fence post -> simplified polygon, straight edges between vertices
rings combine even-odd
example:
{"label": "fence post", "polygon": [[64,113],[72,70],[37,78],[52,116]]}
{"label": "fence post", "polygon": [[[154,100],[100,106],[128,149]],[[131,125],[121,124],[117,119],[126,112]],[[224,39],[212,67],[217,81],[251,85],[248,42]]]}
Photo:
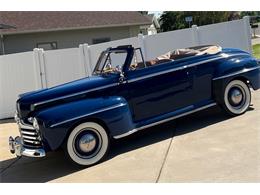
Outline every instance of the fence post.
{"label": "fence post", "polygon": [[83,64],[86,77],[87,76],[91,76],[92,72],[91,60],[89,46],[86,42],[85,44],[80,44],[79,46],[80,62],[82,64]]}
{"label": "fence post", "polygon": [[47,88],[47,81],[46,66],[44,56],[44,50],[40,48],[41,49],[38,49],[40,63],[40,67],[41,73],[40,72],[42,82],[43,88]]}
{"label": "fence post", "polygon": [[33,59],[35,70],[35,76],[36,84],[38,89],[46,88],[47,87],[46,84],[45,69],[43,53],[43,49],[34,48],[33,51]]}
{"label": "fence post", "polygon": [[252,49],[251,36],[252,36],[251,32],[250,21],[250,17],[248,16],[244,16],[243,19],[244,27],[245,37],[246,35],[247,46],[248,52],[252,54]]}
{"label": "fence post", "polygon": [[85,58],[84,53],[84,49],[83,44],[80,44],[79,47],[79,62],[83,70],[85,76],[88,76],[88,72],[86,68]]}
{"label": "fence post", "polygon": [[91,67],[95,64],[92,64],[91,54],[90,51],[91,53],[90,46],[86,43],[84,44],[83,44],[85,60],[86,64],[84,65],[86,65],[86,69],[88,73],[88,76],[91,76],[92,74],[92,70],[93,72],[92,68],[94,67]]}
{"label": "fence post", "polygon": [[194,46],[200,45],[199,34],[199,27],[196,25],[192,25],[191,30],[192,28],[192,37]]}
{"label": "fence post", "polygon": [[138,34],[138,42],[143,54],[143,57],[146,62],[147,59],[146,51],[145,44],[145,39],[143,35],[144,34]]}

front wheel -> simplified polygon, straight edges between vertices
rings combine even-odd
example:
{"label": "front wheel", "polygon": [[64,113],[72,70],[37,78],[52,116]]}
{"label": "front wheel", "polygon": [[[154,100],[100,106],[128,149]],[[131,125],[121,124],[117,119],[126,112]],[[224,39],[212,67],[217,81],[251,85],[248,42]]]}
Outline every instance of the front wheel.
{"label": "front wheel", "polygon": [[71,160],[76,164],[82,166],[90,166],[99,162],[105,157],[109,149],[110,141],[107,133],[105,129],[100,125],[96,123],[92,122],[86,122],[79,125],[73,129],[68,138],[67,143],[65,149],[65,151]]}
{"label": "front wheel", "polygon": [[221,104],[222,106],[228,114],[233,116],[240,115],[246,112],[250,104],[251,100],[251,93],[249,88],[247,84],[240,80],[234,80],[227,84],[227,85],[225,88],[224,93],[222,96],[222,100]]}

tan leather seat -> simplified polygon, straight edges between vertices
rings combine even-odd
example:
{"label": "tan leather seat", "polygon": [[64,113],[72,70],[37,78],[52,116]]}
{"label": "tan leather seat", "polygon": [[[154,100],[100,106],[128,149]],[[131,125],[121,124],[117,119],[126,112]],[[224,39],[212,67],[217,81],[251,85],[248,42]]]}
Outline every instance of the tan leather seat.
{"label": "tan leather seat", "polygon": [[171,52],[168,52],[164,54],[159,56],[155,59],[154,60],[146,61],[144,65],[143,61],[136,64],[131,65],[130,67],[132,70],[139,69],[168,62],[183,58],[188,57],[209,54],[215,54],[221,51],[223,49],[219,46],[215,45],[202,45],[204,46],[199,46],[182,49],[177,49]]}
{"label": "tan leather seat", "polygon": [[198,55],[211,54],[215,54],[221,51],[223,49],[219,46],[210,46],[206,48],[202,51],[197,54]]}

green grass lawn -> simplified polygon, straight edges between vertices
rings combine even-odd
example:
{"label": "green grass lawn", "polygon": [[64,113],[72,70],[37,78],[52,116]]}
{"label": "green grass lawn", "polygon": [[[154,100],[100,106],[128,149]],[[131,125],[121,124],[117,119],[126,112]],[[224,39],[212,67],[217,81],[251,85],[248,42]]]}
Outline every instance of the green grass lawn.
{"label": "green grass lawn", "polygon": [[260,57],[260,44],[255,44],[257,45],[253,45],[253,56],[259,59]]}

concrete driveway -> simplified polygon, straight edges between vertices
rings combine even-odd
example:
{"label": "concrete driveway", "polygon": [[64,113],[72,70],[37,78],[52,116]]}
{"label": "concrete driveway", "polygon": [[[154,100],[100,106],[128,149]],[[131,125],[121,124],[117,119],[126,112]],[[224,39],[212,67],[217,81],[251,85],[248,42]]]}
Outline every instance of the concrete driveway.
{"label": "concrete driveway", "polygon": [[255,38],[251,39],[251,41],[252,45],[259,44],[260,44],[260,38]]}
{"label": "concrete driveway", "polygon": [[239,117],[231,118],[224,115],[218,107],[213,108],[176,120],[172,122],[151,128],[125,139],[115,142],[112,147],[108,159],[100,164],[84,169],[79,169],[72,166],[66,161],[62,151],[50,153],[47,157],[39,159],[35,159],[23,157],[18,159],[9,153],[7,142],[9,135],[17,135],[18,131],[16,126],[12,120],[1,121],[0,128],[0,140],[1,182],[260,182],[260,91],[253,93],[252,103],[253,104],[247,113]]}

